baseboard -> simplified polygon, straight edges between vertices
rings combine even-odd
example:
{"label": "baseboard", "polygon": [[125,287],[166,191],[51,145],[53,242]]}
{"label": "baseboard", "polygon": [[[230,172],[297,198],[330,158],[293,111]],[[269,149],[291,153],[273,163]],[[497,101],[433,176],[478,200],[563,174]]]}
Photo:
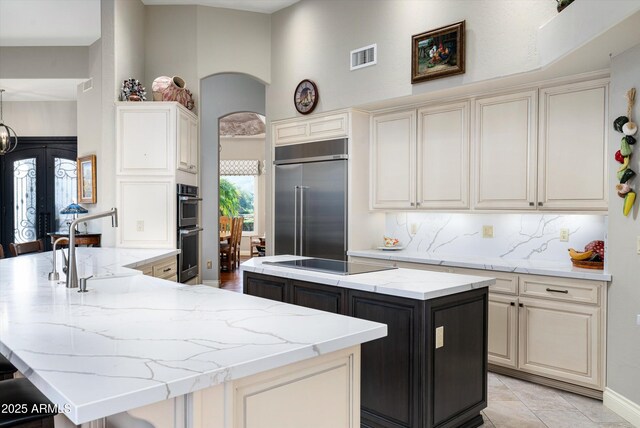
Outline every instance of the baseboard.
{"label": "baseboard", "polygon": [[202,283],[204,285],[210,286],[212,287],[219,288],[219,281],[217,280],[203,280]]}
{"label": "baseboard", "polygon": [[603,404],[608,408],[622,417],[632,424],[635,427],[640,427],[640,405],[630,400],[616,392],[606,387],[603,396]]}

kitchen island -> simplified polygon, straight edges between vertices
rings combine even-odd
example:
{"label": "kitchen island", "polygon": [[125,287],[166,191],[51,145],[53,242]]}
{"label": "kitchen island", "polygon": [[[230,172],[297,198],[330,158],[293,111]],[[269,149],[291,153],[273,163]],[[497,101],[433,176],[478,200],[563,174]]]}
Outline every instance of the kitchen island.
{"label": "kitchen island", "polygon": [[135,268],[176,254],[171,250],[137,250],[102,248],[78,248],[78,276],[98,275],[87,282],[88,293],[79,293],[61,283],[46,280],[51,267],[51,252],[0,260],[0,352],[51,401],[66,412],[56,417],[56,427],[74,426],[128,428],[150,425],[136,420],[141,419],[156,427],[214,427],[290,426],[326,426],[355,427],[359,425],[360,343],[384,337],[387,328],[381,324],[257,298],[204,286],[187,286],[144,275]]}
{"label": "kitchen island", "polygon": [[[296,268],[273,264],[293,260],[308,260],[308,257],[280,256],[254,258],[242,264],[244,293],[387,324],[388,336],[383,339],[362,345],[361,408],[362,427],[416,428],[473,427],[483,424],[480,412],[487,405],[487,309],[488,287],[496,281],[490,278],[406,269],[393,269],[348,275]],[[356,271],[367,270],[365,265],[351,265],[347,270]]]}

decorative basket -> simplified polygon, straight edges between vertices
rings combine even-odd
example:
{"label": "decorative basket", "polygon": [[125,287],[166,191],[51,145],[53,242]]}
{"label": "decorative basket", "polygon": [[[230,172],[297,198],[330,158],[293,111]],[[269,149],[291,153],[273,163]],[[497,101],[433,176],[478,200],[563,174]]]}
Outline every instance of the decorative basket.
{"label": "decorative basket", "polygon": [[602,270],[604,269],[604,262],[600,261],[587,261],[573,260],[572,258],[572,263],[574,267],[587,269]]}

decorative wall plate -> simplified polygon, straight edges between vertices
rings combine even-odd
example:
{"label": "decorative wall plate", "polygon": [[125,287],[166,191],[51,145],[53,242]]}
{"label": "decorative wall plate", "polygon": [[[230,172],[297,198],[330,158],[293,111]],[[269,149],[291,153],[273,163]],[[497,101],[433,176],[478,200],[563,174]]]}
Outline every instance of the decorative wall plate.
{"label": "decorative wall plate", "polygon": [[309,114],[314,110],[318,102],[319,96],[317,87],[313,81],[306,79],[300,82],[296,88],[294,95],[294,104],[297,111],[302,114]]}

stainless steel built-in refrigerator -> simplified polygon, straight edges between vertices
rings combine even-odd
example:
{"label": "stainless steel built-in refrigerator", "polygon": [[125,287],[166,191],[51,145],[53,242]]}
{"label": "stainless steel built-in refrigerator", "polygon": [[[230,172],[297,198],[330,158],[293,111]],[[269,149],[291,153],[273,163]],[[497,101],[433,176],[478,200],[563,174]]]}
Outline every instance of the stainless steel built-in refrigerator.
{"label": "stainless steel built-in refrigerator", "polygon": [[275,254],[289,254],[340,260],[346,260],[347,242],[347,139],[334,140],[275,147]]}

